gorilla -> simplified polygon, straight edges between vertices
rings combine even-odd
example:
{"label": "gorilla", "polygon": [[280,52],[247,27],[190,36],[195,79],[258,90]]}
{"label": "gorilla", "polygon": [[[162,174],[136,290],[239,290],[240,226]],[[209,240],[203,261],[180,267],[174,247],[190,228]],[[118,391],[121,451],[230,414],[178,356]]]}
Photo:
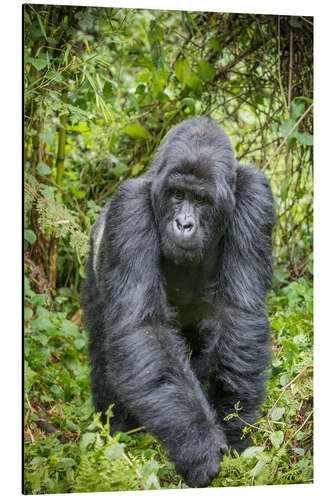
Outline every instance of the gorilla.
{"label": "gorilla", "polygon": [[[157,153],[150,170],[139,178],[126,180],[102,211],[91,232],[91,250],[86,267],[86,278],[83,289],[83,305],[86,327],[90,334],[91,385],[95,409],[104,415],[110,404],[114,403],[111,429],[125,431],[143,426],[165,446],[176,468],[189,486],[198,487],[208,485],[219,472],[222,453],[235,450],[239,453],[250,444],[242,438],[244,422],[253,423],[258,416],[265,392],[267,367],[270,362],[270,330],[265,308],[265,297],[272,275],[272,229],[274,217],[273,197],[265,175],[253,166],[237,164],[229,138],[214,121],[206,117],[185,120],[169,132]],[[238,402],[240,418],[224,418],[234,412]]]}

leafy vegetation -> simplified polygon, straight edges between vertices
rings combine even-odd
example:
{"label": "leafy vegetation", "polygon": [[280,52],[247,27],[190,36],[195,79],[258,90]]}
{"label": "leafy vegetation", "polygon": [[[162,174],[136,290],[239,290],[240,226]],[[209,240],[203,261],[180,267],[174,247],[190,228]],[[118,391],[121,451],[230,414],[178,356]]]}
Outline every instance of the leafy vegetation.
{"label": "leafy vegetation", "polygon": [[[187,117],[208,114],[220,123],[231,137],[239,161],[257,164],[269,176],[276,201],[277,221],[274,237],[276,263],[273,286],[268,299],[274,354],[262,418],[246,430],[252,437],[253,445],[236,458],[224,456],[221,473],[210,486],[303,483],[312,482],[312,365],[312,246],[313,240],[312,183],[312,36],[312,18],[280,16],[156,11],[36,5],[24,6],[25,84],[25,143],[24,158],[25,180],[25,395],[25,493],[49,493],[186,487],[159,443],[142,429],[137,432],[109,434],[108,425],[102,426],[91,405],[87,356],[88,333],[83,330],[79,298],[79,283],[84,274],[84,260],[88,250],[88,231],[105,202],[125,179],[138,176],[147,169],[159,144],[169,128]],[[229,418],[239,418],[237,408]]]}

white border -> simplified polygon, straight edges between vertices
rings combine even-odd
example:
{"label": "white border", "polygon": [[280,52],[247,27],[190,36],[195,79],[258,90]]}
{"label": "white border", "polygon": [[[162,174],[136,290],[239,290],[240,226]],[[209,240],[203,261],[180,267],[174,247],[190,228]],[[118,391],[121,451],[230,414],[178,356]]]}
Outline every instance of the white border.
{"label": "white border", "polygon": [[[332,272],[333,240],[331,236],[333,224],[332,191],[332,132],[332,97],[333,93],[332,76],[332,10],[329,2],[314,2],[310,0],[249,1],[239,0],[220,2],[216,0],[149,0],[71,1],[65,2],[60,0],[52,2],[46,0],[32,3],[105,6],[178,10],[189,10],[301,15],[314,15],[315,19],[315,365],[315,484],[311,485],[225,488],[198,490],[106,493],[94,494],[76,494],[75,499],[89,498],[93,495],[108,496],[112,499],[165,498],[199,498],[203,495],[211,498],[230,497],[235,500],[240,499],[294,498],[298,496],[304,500],[316,497],[328,498],[328,492],[332,490],[331,478],[332,430],[332,358],[333,354],[332,337]],[[1,20],[1,103],[1,136],[5,154],[2,158],[1,195],[1,261],[4,272],[1,282],[1,319],[2,341],[1,380],[3,387],[1,398],[2,475],[1,490],[5,498],[16,498],[21,496],[21,437],[22,433],[21,408],[21,193],[21,100],[21,13],[22,3],[17,0],[12,0],[3,5]],[[47,495],[47,498],[63,498],[63,495]]]}

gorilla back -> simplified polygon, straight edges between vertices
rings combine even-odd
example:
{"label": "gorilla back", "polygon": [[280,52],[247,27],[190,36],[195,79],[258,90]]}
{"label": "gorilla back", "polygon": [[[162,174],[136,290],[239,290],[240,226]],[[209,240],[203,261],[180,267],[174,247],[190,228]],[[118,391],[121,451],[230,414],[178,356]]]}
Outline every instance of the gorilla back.
{"label": "gorilla back", "polygon": [[221,454],[232,448],[241,451],[249,444],[242,437],[242,422],[238,419],[224,420],[225,416],[233,412],[235,403],[240,402],[240,415],[248,424],[256,420],[265,392],[265,378],[263,373],[270,361],[269,326],[265,310],[265,295],[271,279],[272,265],[271,235],[274,215],[272,195],[266,177],[254,167],[237,164],[229,137],[209,118],[193,118],[175,126],[160,147],[150,170],[139,178],[126,181],[103,210],[92,230],[90,255],[87,264],[83,298],[86,326],[90,333],[90,355],[92,390],[95,409],[104,413],[113,402],[114,417],[111,421],[112,430],[128,430],[142,425],[165,445],[177,470],[190,486],[206,486],[220,471]]}

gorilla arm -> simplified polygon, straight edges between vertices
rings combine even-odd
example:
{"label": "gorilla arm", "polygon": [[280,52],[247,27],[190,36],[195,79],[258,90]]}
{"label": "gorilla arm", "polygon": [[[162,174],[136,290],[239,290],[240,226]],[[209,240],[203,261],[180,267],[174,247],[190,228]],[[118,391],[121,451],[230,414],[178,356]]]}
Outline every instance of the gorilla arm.
{"label": "gorilla arm", "polygon": [[[251,423],[257,418],[265,392],[265,377],[262,372],[268,367],[271,358],[269,327],[265,309],[265,295],[270,282],[272,271],[272,250],[271,237],[274,218],[274,207],[272,194],[265,176],[254,167],[239,165],[237,171],[236,206],[224,236],[221,255],[219,283],[219,294],[222,300],[215,312],[214,318],[203,321],[201,325],[201,334],[208,340],[205,354],[196,372],[204,371],[204,366],[209,367],[215,378],[210,396],[214,403],[214,407],[220,419],[234,412],[234,405],[239,401],[243,411],[239,414],[246,422]],[[243,423],[238,419],[234,418],[223,424],[229,446],[234,447],[240,452],[247,444],[246,440],[241,441]]]}

